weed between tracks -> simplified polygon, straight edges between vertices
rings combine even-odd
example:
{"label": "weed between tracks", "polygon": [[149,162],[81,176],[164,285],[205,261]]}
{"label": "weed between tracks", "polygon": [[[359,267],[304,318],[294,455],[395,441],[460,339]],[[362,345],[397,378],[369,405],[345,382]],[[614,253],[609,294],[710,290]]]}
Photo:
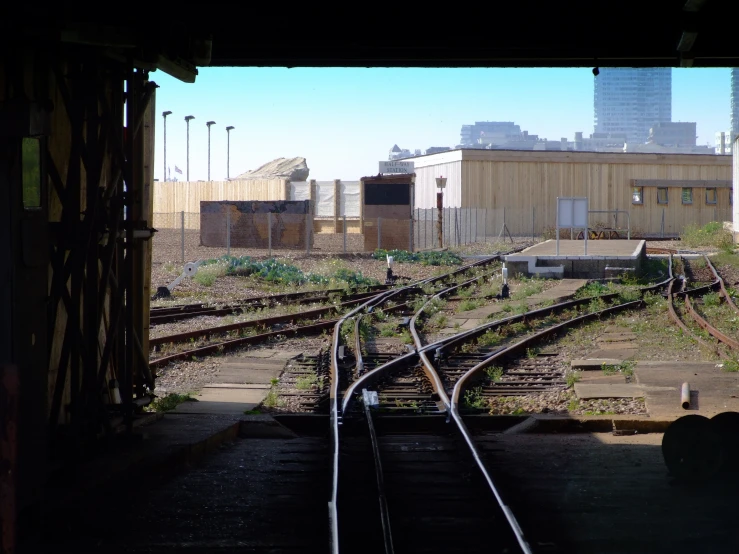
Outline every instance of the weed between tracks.
{"label": "weed between tracks", "polygon": [[171,393],[162,397],[156,398],[150,405],[145,408],[145,411],[154,412],[167,412],[175,409],[181,403],[189,401],[197,401],[190,393],[183,394]]}
{"label": "weed between tracks", "polygon": [[690,248],[714,248],[724,252],[732,252],[734,247],[732,233],[724,228],[722,222],[712,221],[701,227],[694,225],[687,225],[681,237],[681,243]]}
{"label": "weed between tracks", "polygon": [[628,414],[646,414],[646,407],[643,399],[613,399],[579,400],[572,390],[557,390],[534,395],[494,397],[488,399],[487,407],[489,415],[522,415],[547,413],[561,415],[590,416]]}

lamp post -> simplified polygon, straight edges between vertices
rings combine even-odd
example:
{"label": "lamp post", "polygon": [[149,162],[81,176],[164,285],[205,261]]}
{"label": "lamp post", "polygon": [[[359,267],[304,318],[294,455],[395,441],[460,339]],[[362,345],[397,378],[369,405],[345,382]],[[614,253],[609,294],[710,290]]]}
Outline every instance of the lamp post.
{"label": "lamp post", "polygon": [[166,120],[167,116],[172,114],[172,111],[164,111],[162,114],[164,122],[164,156],[163,154],[164,162],[164,174],[163,181],[167,181],[167,174],[166,151]]}
{"label": "lamp post", "polygon": [[446,178],[439,176],[441,177],[436,178],[436,182],[437,186],[440,190],[437,194],[437,210],[438,214],[437,225],[437,231],[439,246],[439,248],[443,247],[443,190],[446,185]]}
{"label": "lamp post", "polygon": [[210,182],[211,179],[210,172],[211,146],[211,136],[210,131],[211,126],[215,124],[217,122],[213,121],[207,121],[206,125],[208,129],[208,181]]}
{"label": "lamp post", "polygon": [[230,131],[234,129],[236,127],[232,126],[228,126],[226,127],[227,135],[227,180],[230,179]]}
{"label": "lamp post", "polygon": [[188,182],[190,181],[189,176],[189,124],[190,120],[194,119],[195,117],[191,115],[189,115],[184,118],[186,122],[187,126],[187,142],[186,173],[186,177]]}

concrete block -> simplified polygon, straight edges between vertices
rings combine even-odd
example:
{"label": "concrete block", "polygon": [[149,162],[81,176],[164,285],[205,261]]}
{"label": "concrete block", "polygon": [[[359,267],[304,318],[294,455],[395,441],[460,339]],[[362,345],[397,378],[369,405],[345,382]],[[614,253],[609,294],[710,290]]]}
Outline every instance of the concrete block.
{"label": "concrete block", "polygon": [[623,359],[607,358],[597,358],[593,359],[575,359],[571,361],[571,368],[578,370],[601,370],[603,364],[610,365],[618,365],[622,363]]}
{"label": "concrete block", "polygon": [[577,397],[582,400],[591,399],[624,398],[641,398],[645,396],[643,389],[639,385],[633,384],[624,384],[602,383],[593,384],[583,383],[576,383],[574,387]]}

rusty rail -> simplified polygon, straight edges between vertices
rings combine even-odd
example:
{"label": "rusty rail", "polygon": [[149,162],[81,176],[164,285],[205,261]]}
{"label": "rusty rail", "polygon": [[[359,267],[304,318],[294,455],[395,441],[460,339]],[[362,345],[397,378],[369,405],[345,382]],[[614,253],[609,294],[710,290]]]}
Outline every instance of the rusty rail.
{"label": "rusty rail", "polygon": [[[272,307],[275,303],[296,304],[305,304],[330,300],[332,294],[338,294],[345,292],[341,288],[324,291],[316,291],[323,294],[318,294],[314,291],[303,293],[294,293],[261,297],[246,300],[237,304],[221,306],[207,306],[203,304],[195,304],[172,308],[164,308],[156,311],[152,310],[150,314],[150,325],[155,325],[169,323],[206,316],[220,316],[252,310]],[[380,293],[378,291],[365,292],[346,295],[344,299],[358,299],[370,297]]]}
{"label": "rusty rail", "polygon": [[277,316],[273,316],[254,320],[231,324],[214,327],[150,339],[149,344],[152,347],[164,344],[183,342],[203,337],[209,338],[212,335],[250,328],[267,327],[277,324],[282,323],[294,322],[301,319],[312,318],[337,311],[344,307],[352,306],[364,301],[366,299],[358,299],[344,302],[336,306],[332,306]]}
{"label": "rusty rail", "polygon": [[[681,291],[674,292],[675,281],[671,281],[668,287],[667,295],[668,297],[668,308],[670,317],[678,326],[682,331],[699,344],[710,351],[715,352],[720,358],[727,359],[730,357],[716,345],[710,344],[694,333],[685,324],[677,313],[674,306],[675,298],[682,297],[686,306],[686,309],[693,319],[702,327],[701,320],[708,328],[704,327],[708,332],[712,334],[710,329],[716,330],[694,311],[690,302],[689,297],[694,296],[712,289],[717,285],[717,281],[711,284],[703,287],[687,290],[685,280],[681,284]],[[714,275],[717,275],[714,269]]]}
{"label": "rusty rail", "polygon": [[247,345],[252,344],[258,344],[280,336],[308,336],[321,333],[323,331],[332,328],[335,324],[337,320],[328,320],[323,322],[287,329],[283,329],[264,333],[248,337],[243,337],[212,344],[198,348],[158,358],[149,362],[150,369],[164,366],[171,362],[190,359],[210,354],[223,352]]}

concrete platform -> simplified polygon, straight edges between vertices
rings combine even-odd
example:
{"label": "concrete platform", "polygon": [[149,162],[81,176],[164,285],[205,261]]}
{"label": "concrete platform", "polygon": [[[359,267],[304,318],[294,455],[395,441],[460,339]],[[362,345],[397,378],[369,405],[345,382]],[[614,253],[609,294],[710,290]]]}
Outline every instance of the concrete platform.
{"label": "concrete platform", "polygon": [[646,256],[646,242],[642,240],[588,240],[587,254],[584,253],[584,240],[560,240],[559,256],[557,252],[557,242],[553,239],[532,246],[520,252],[505,257],[510,274],[521,273],[528,276],[559,278],[601,279],[625,271],[639,273]]}

